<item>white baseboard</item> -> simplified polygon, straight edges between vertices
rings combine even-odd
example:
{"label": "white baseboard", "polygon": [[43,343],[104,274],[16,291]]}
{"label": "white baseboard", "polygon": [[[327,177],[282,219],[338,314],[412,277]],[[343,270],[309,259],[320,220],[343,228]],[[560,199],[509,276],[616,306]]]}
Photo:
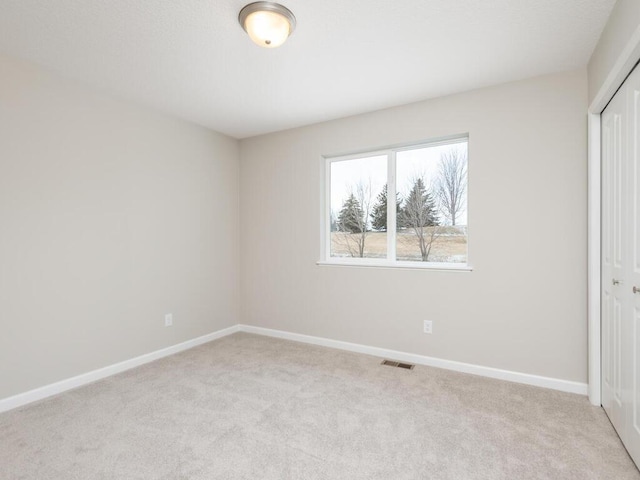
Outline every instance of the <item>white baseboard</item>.
{"label": "white baseboard", "polygon": [[505,370],[448,360],[368,346],[324,338],[240,324],[239,331],[311,344],[344,350],[416,364],[429,366],[524,384],[583,395],[587,395],[588,387],[586,383],[577,382]]}
{"label": "white baseboard", "polygon": [[238,324],[230,327],[143,355],[57,382],[0,400],[0,413],[85,385],[139,366],[200,345],[237,332],[241,329]]}
{"label": "white baseboard", "polygon": [[6,398],[0,400],[0,413],[76,388],[139,366],[200,345],[240,331],[250,333],[349,351],[416,364],[429,366],[535,386],[584,395],[588,392],[588,384],[528,374],[442,359],[324,338],[246,325],[239,324],[215,332],[99,369]]}

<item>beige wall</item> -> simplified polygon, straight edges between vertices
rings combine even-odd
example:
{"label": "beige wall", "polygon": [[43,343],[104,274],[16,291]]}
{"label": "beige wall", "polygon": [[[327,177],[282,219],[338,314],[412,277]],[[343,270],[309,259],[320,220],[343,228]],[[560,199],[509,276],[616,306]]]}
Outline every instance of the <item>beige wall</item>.
{"label": "beige wall", "polygon": [[[241,141],[241,314],[243,323],[585,383],[587,378],[586,318],[586,135],[587,81],[585,69],[489,88]],[[394,269],[318,266],[320,247],[320,170],[321,156],[451,135],[469,132],[470,261],[475,270],[467,273]],[[434,335],[421,334],[423,318],[434,320]]]}
{"label": "beige wall", "polygon": [[[582,382],[586,381],[586,160],[585,108],[588,99],[585,70],[538,78],[245,140],[240,142],[181,121],[105,97],[79,85],[5,57],[0,57],[0,328],[0,399],[184,341],[240,322],[488,366]],[[470,138],[470,249],[473,273],[316,266],[320,250],[320,156],[469,132]],[[434,335],[421,334],[422,319],[434,320]],[[174,327],[162,326],[165,312],[174,313]]]}
{"label": "beige wall", "polygon": [[589,84],[589,103],[593,100],[605,81],[615,63],[633,34],[640,26],[640,0],[618,0],[609,18],[591,58],[588,66]]}
{"label": "beige wall", "polygon": [[[105,97],[31,67],[0,56],[0,331],[0,398],[8,396],[140,355],[238,323],[238,141],[210,131]],[[165,311],[174,313],[174,327],[166,328],[163,324]]]}

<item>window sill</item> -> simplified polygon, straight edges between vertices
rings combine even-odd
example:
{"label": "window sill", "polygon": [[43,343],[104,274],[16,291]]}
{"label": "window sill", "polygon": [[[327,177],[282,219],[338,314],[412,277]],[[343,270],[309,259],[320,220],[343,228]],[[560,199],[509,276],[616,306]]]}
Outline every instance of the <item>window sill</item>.
{"label": "window sill", "polygon": [[319,266],[356,267],[393,269],[403,269],[426,270],[458,272],[470,272],[474,270],[470,265],[428,262],[386,262],[378,260],[333,260],[319,261],[315,264]]}

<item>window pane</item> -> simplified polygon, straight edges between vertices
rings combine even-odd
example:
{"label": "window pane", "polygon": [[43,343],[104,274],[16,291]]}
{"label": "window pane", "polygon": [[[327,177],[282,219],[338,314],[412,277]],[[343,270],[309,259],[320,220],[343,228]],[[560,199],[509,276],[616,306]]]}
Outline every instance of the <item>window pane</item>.
{"label": "window pane", "polygon": [[[330,220],[331,240],[330,257],[386,258],[387,252],[386,223],[386,206],[383,195],[387,177],[387,155],[382,155],[351,160],[335,161],[330,164],[331,192],[331,203]],[[382,209],[384,209],[384,224],[379,220],[383,216]]]}
{"label": "window pane", "polygon": [[467,142],[418,148],[399,152],[396,156],[396,171],[398,199],[399,203],[397,220],[396,251],[397,261],[411,261],[461,263],[467,263]]}

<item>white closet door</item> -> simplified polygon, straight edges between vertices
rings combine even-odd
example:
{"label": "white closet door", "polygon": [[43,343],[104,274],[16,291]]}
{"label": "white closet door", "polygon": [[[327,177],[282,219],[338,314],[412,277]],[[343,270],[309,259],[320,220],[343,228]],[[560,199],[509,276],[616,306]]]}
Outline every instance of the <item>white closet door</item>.
{"label": "white closet door", "polygon": [[602,347],[602,399],[604,408],[636,465],[640,465],[640,67],[630,75],[602,114]]}
{"label": "white closet door", "polygon": [[624,265],[626,254],[623,228],[624,208],[627,203],[623,201],[625,178],[625,163],[623,159],[625,154],[626,96],[621,89],[615,96],[602,114],[602,233],[602,347],[602,404],[611,421],[622,439],[625,435],[626,419],[624,400],[624,389],[623,360],[624,354],[623,341],[625,337],[623,328],[624,282]]}
{"label": "white closet door", "polygon": [[629,358],[630,386],[627,397],[627,438],[623,440],[636,465],[640,465],[640,67],[636,69],[625,83],[627,91],[627,101],[629,116],[628,140],[627,144],[628,156],[628,185],[629,189],[628,236],[629,259],[628,266],[628,272],[629,284],[625,288],[629,295],[629,307],[625,314],[629,316],[630,329],[629,340],[631,353]]}

